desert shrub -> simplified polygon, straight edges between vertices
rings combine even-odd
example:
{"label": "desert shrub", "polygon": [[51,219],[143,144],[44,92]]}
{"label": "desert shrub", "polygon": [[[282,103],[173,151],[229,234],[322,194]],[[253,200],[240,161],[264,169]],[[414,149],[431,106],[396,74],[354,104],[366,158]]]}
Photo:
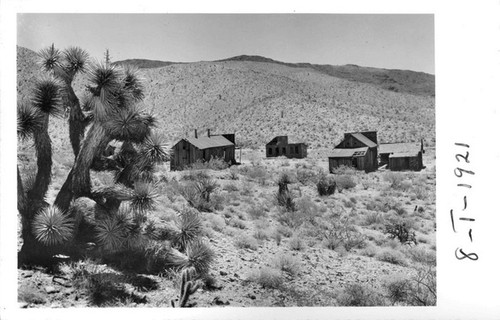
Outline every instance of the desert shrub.
{"label": "desert shrub", "polygon": [[308,222],[315,225],[315,219],[321,215],[319,208],[309,197],[305,196],[298,199],[292,204],[293,210],[285,206],[282,210],[278,210],[277,217],[277,221],[293,229],[299,228],[303,223]]}
{"label": "desert shrub", "polygon": [[199,237],[202,232],[203,227],[201,218],[199,214],[196,210],[189,208],[184,208],[184,210],[180,212],[180,217],[176,220],[175,224],[178,230],[177,234],[171,239],[173,245],[178,247],[183,250],[192,242]]}
{"label": "desert shrub", "polygon": [[382,306],[386,304],[381,294],[373,289],[367,286],[363,286],[357,283],[346,286],[337,298],[337,302],[342,306]]}
{"label": "desert shrub", "polygon": [[226,184],[223,188],[223,190],[230,192],[235,192],[239,190],[237,186],[235,186],[237,185],[233,183],[230,183]]}
{"label": "desert shrub", "polygon": [[297,171],[296,175],[297,179],[300,183],[304,185],[308,185],[310,183],[314,183],[317,179],[317,175],[316,171],[308,169],[303,168],[299,168]]}
{"label": "desert shrub", "polygon": [[305,247],[303,240],[297,235],[293,235],[295,236],[291,237],[288,243],[288,245],[291,250],[298,251],[302,251]]}
{"label": "desert shrub", "polygon": [[416,198],[416,199],[423,200],[428,198],[429,194],[425,187],[419,186],[415,186],[413,189],[414,194]]}
{"label": "desert shrub", "polygon": [[209,217],[209,221],[210,227],[214,230],[218,232],[222,232],[224,229],[226,224],[224,218],[220,217],[222,216],[215,215],[213,215]]}
{"label": "desert shrub", "polygon": [[257,240],[253,237],[249,236],[245,234],[241,234],[235,241],[236,248],[245,249],[257,250],[258,246],[258,244]]}
{"label": "desert shrub", "polygon": [[187,169],[196,170],[208,170],[206,169],[215,170],[224,170],[228,168],[229,166],[230,165],[221,158],[216,158],[212,157],[209,161],[198,160],[194,163],[188,166]]}
{"label": "desert shrub", "polygon": [[401,185],[404,179],[404,174],[396,172],[390,171],[388,171],[383,174],[383,180],[389,182],[391,188],[396,189],[400,189],[401,187]]}
{"label": "desert shrub", "polygon": [[410,288],[408,291],[408,301],[410,305],[427,306],[432,306],[436,305],[437,294],[436,293],[436,272],[435,267],[429,266],[416,267],[416,272],[410,279]]}
{"label": "desert shrub", "polygon": [[232,180],[239,180],[239,178],[238,169],[235,167],[231,167],[229,171],[229,179]]}
{"label": "desert shrub", "polygon": [[334,194],[337,187],[337,185],[335,180],[332,176],[324,174],[320,174],[318,178],[318,180],[316,184],[318,192],[320,196],[325,196]]}
{"label": "desert shrub", "polygon": [[397,238],[401,243],[406,244],[417,244],[417,241],[415,236],[415,232],[411,231],[409,227],[407,226],[406,222],[398,222],[400,223],[395,223],[386,225],[386,228],[385,233],[388,234],[391,239],[395,239]]}
{"label": "desert shrub", "polygon": [[377,254],[376,258],[381,261],[388,262],[393,264],[405,266],[407,265],[407,261],[403,253],[399,251],[395,250],[387,249],[383,249]]}
{"label": "desert shrub", "polygon": [[280,254],[274,258],[273,263],[274,267],[293,276],[297,275],[299,272],[300,267],[300,263],[298,259],[290,255],[286,254]]}
{"label": "desert shrub", "polygon": [[377,247],[371,244],[368,245],[360,251],[360,254],[366,256],[370,257],[374,257],[378,254],[379,250]]}
{"label": "desert shrub", "polygon": [[276,289],[280,287],[283,281],[282,275],[280,271],[266,267],[257,271],[252,272],[249,276],[248,280],[255,282],[262,286],[264,288]]}
{"label": "desert shrub", "polygon": [[294,200],[292,193],[287,190],[282,192],[277,192],[275,195],[275,199],[278,205],[286,212],[292,212],[296,211],[295,202],[294,204],[293,198]]}
{"label": "desert shrub", "polygon": [[356,185],[356,183],[352,175],[339,175],[335,177],[335,179],[336,185],[340,193],[343,190],[351,189],[355,187]]}
{"label": "desert shrub", "polygon": [[355,174],[355,170],[351,167],[349,166],[341,165],[340,167],[334,168],[332,173],[336,175],[353,175]]}
{"label": "desert shrub", "polygon": [[268,240],[269,236],[268,232],[265,230],[259,228],[254,231],[253,236],[254,238],[260,241],[263,241]]}
{"label": "desert shrub", "polygon": [[406,255],[410,257],[413,262],[419,263],[421,264],[435,266],[436,264],[436,252],[431,250],[429,250],[422,246],[415,246],[417,247],[408,248],[406,251]]}
{"label": "desert shrub", "polygon": [[333,215],[329,215],[321,221],[319,233],[322,238],[327,248],[333,250],[341,245],[348,251],[354,248],[362,248],[366,243],[366,236],[359,232],[353,224],[350,218],[346,216]]}
{"label": "desert shrub", "polygon": [[293,230],[290,228],[286,226],[282,225],[278,225],[276,228],[277,232],[278,232],[285,237],[291,237],[293,234]]}
{"label": "desert shrub", "polygon": [[278,230],[274,230],[271,234],[271,236],[275,241],[278,247],[281,243],[282,237],[282,235]]}
{"label": "desert shrub", "polygon": [[246,229],[247,227],[246,223],[242,220],[238,218],[232,218],[228,221],[228,225],[235,228],[242,229]]}
{"label": "desert shrub", "polygon": [[370,226],[376,224],[381,224],[385,221],[380,213],[381,212],[371,211],[369,212],[368,212],[364,215],[364,219],[363,224],[366,226]]}
{"label": "desert shrub", "polygon": [[267,214],[263,206],[259,205],[258,205],[250,208],[247,212],[249,216],[253,219],[259,219],[265,217],[266,217]]}
{"label": "desert shrub", "polygon": [[241,168],[240,171],[241,174],[244,175],[250,179],[255,181],[262,185],[265,185],[268,177],[268,174],[265,168],[265,167],[259,165],[257,166],[246,166]]}
{"label": "desert shrub", "polygon": [[393,306],[397,303],[405,303],[408,299],[410,287],[409,279],[400,277],[391,278],[384,283],[384,287],[387,289],[388,297]]}

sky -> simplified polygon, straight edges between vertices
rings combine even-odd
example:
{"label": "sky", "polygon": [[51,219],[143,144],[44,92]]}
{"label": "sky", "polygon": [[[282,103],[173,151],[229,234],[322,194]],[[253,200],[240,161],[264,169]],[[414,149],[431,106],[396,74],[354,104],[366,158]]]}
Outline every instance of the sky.
{"label": "sky", "polygon": [[36,51],[53,43],[61,49],[71,46],[78,46],[88,51],[92,57],[101,59],[108,48],[113,61],[126,59],[137,58],[179,62],[189,62],[217,60],[239,55],[259,55],[285,62],[304,62],[335,65],[352,64],[372,67],[420,71],[434,74],[434,16],[430,14],[281,14],[31,14],[23,13],[17,15],[18,21],[17,41],[19,45]]}

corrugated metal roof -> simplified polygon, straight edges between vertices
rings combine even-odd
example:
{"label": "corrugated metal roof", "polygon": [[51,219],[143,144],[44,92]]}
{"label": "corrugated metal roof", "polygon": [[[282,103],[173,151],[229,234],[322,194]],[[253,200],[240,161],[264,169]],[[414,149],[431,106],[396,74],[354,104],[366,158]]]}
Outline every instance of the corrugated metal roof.
{"label": "corrugated metal roof", "polygon": [[418,150],[414,152],[402,152],[394,153],[389,155],[389,158],[397,158],[410,157],[414,157],[418,156],[418,154],[420,150]]}
{"label": "corrugated metal roof", "polygon": [[376,147],[377,145],[377,144],[365,136],[361,133],[352,133],[352,136],[356,138],[358,140],[364,144],[368,147]]}
{"label": "corrugated metal roof", "polygon": [[353,148],[349,149],[337,148],[332,150],[332,154],[328,157],[331,158],[336,158],[351,157],[357,152],[360,154],[356,156],[362,156],[367,152],[368,148],[369,147],[362,147],[360,148]]}
{"label": "corrugated metal roof", "polygon": [[419,143],[412,142],[408,143],[393,143],[381,144],[380,143],[378,152],[379,154],[396,153],[403,153],[408,152],[413,153],[417,153],[421,151],[421,144]]}
{"label": "corrugated metal roof", "polygon": [[234,146],[234,144],[224,137],[219,135],[209,136],[205,136],[197,138],[186,138],[187,141],[196,147],[201,150],[210,148],[221,147]]}

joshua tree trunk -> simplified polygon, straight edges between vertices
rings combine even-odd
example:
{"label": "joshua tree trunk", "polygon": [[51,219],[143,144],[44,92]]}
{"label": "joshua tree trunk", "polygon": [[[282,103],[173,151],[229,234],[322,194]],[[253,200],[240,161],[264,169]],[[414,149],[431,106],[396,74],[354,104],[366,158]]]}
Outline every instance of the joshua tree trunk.
{"label": "joshua tree trunk", "polygon": [[49,114],[44,115],[43,124],[42,128],[35,133],[34,138],[37,160],[37,168],[38,168],[34,184],[27,192],[28,199],[33,202],[38,202],[43,201],[49,186],[51,179],[52,157],[51,139],[48,133],[48,130]]}
{"label": "joshua tree trunk", "polygon": [[69,132],[70,140],[75,157],[77,157],[80,149],[80,143],[83,138],[86,125],[85,115],[83,113],[81,109],[79,101],[70,83],[66,85],[67,96],[66,94],[67,104],[70,108],[69,127]]}
{"label": "joshua tree trunk", "polygon": [[75,197],[90,196],[91,192],[90,173],[90,169],[95,157],[103,153],[107,145],[112,139],[107,133],[103,125],[98,122],[94,122],[87,135],[82,145],[82,147],[73,167],[73,192]]}
{"label": "joshua tree trunk", "polygon": [[60,190],[54,202],[54,205],[58,207],[60,210],[65,211],[69,208],[71,202],[74,197],[74,195],[72,189],[73,173],[73,169],[71,169],[66,179],[66,180]]}

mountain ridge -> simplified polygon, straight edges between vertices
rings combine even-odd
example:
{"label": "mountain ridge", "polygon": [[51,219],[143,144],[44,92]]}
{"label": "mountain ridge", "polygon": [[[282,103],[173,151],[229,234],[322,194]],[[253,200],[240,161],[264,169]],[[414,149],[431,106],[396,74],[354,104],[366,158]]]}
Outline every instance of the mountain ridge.
{"label": "mountain ridge", "polygon": [[[199,61],[202,62],[214,62],[243,61],[263,63],[273,63],[295,68],[309,68],[331,76],[353,81],[366,83],[375,85],[385,90],[428,96],[435,96],[435,76],[427,73],[409,70],[378,68],[362,66],[351,64],[342,65],[314,64],[305,62],[295,63],[284,62],[258,55],[245,55],[245,54],[224,59],[209,61]],[[116,61],[115,64],[130,64],[140,68],[157,68],[175,64],[186,64],[186,62],[177,62],[143,59],[128,59],[124,60]]]}

